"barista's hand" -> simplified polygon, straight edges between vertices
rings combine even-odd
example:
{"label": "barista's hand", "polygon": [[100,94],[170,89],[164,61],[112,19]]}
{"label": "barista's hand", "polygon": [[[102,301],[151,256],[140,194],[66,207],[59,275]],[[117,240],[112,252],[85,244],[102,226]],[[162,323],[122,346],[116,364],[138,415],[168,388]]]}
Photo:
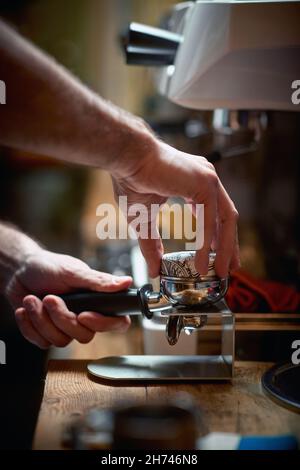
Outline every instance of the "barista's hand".
{"label": "barista's hand", "polygon": [[[201,274],[207,273],[208,267],[208,255],[211,247],[216,250],[217,255],[215,265],[217,274],[221,277],[226,277],[229,271],[239,268],[239,252],[237,236],[237,222],[238,214],[235,207],[216,174],[214,166],[203,157],[191,155],[177,150],[162,142],[155,139],[153,143],[146,145],[142,155],[134,156],[127,156],[128,168],[124,167],[124,159],[122,168],[113,175],[114,188],[116,196],[124,195],[128,196],[128,205],[135,203],[144,203],[149,210],[151,204],[162,204],[171,196],[180,196],[187,202],[194,204],[204,204],[204,246],[196,253],[196,267]],[[141,249],[148,264],[150,276],[154,277],[158,275],[163,248],[162,242],[159,236],[155,239],[139,239]],[[149,226],[149,219],[146,215],[145,222]]]}
{"label": "barista's hand", "polygon": [[[96,332],[109,331],[126,331],[130,324],[130,317],[109,318],[94,312],[83,312],[77,315],[68,310],[63,300],[53,294],[65,293],[78,289],[84,289],[105,292],[113,292],[128,288],[133,281],[129,276],[119,277],[93,270],[87,264],[73,257],[54,253],[41,249],[35,254],[27,258],[25,263],[17,270],[10,281],[6,290],[7,297],[14,308],[16,320],[20,330],[24,337],[41,348],[47,348],[52,345],[64,348],[73,338],[82,343],[87,343],[92,340]],[[50,293],[42,301],[37,297]]]}

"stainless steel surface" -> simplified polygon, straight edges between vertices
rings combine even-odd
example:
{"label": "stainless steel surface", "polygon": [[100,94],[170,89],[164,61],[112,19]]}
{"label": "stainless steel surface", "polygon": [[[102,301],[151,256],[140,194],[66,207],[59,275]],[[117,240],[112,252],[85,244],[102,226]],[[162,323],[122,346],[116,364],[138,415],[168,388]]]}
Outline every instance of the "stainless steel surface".
{"label": "stainless steel surface", "polygon": [[166,326],[166,336],[167,340],[170,345],[175,345],[179,339],[182,329],[190,335],[194,329],[199,329],[204,325],[203,318],[203,314],[213,314],[219,311],[213,306],[225,296],[228,285],[228,279],[219,279],[214,270],[215,253],[211,252],[209,256],[208,270],[205,275],[200,275],[195,266],[195,251],[182,251],[165,254],[162,259],[160,277],[160,292],[148,294],[146,301],[149,315],[159,312],[163,315],[169,316]]}
{"label": "stainless steel surface", "polygon": [[87,369],[92,375],[104,380],[123,381],[131,380],[138,381],[182,381],[191,380],[195,381],[204,380],[227,380],[232,378],[232,369],[226,362],[222,356],[150,356],[139,355],[135,356],[117,356],[102,358],[89,364]]}
{"label": "stainless steel surface", "polygon": [[170,315],[168,318],[166,328],[166,336],[167,340],[170,345],[175,345],[178,341],[180,334],[182,330],[188,335],[192,334],[194,330],[197,330],[201,328],[206,324],[207,320],[207,315],[197,315]]}
{"label": "stainless steel surface", "polygon": [[210,253],[209,258],[208,270],[206,275],[200,275],[196,269],[195,264],[195,251],[184,251],[182,252],[168,253],[163,256],[161,266],[161,291],[172,304],[188,306],[200,306],[217,302],[225,295],[228,285],[227,279],[221,279],[217,277],[214,267],[215,257],[215,253]]}
{"label": "stainless steel surface", "polygon": [[166,327],[166,337],[169,344],[170,345],[175,345],[178,341],[183,325],[183,316],[171,315],[168,319]]}
{"label": "stainless steel surface", "polygon": [[208,281],[182,281],[175,279],[171,279],[161,278],[161,290],[168,300],[173,304],[177,304],[185,306],[199,307],[206,304],[212,304],[223,298],[227,290],[228,284],[227,279],[216,279]]}
{"label": "stainless steel surface", "polygon": [[183,330],[189,334],[195,330],[194,334],[205,334],[205,329],[209,327],[209,322],[212,317],[217,317],[221,333],[221,341],[219,350],[216,354],[200,355],[153,355],[109,357],[100,359],[89,364],[88,369],[91,375],[108,380],[142,380],[146,381],[175,380],[185,381],[190,380],[230,380],[233,376],[234,352],[234,317],[223,299],[212,306],[209,314],[191,311],[184,315],[176,315],[177,309],[174,309],[175,315],[161,314],[160,318],[165,317],[168,321],[167,333],[175,343],[179,333]]}
{"label": "stainless steel surface", "polygon": [[174,355],[156,355],[109,357],[100,359],[88,365],[88,369],[91,374],[103,379],[116,380],[218,380],[232,379],[233,374],[234,350],[234,316],[228,308],[223,298],[227,288],[227,279],[219,279],[216,275],[214,268],[215,253],[210,254],[208,273],[203,277],[195,270],[195,251],[165,254],[162,262],[160,292],[153,292],[152,285],[145,285],[140,290],[141,302],[146,318],[152,318],[155,313],[166,319],[166,335],[168,343],[172,346],[176,344],[182,331],[189,335],[195,331],[204,330],[209,320],[214,316],[220,319],[221,343],[217,355],[186,355],[182,356]]}

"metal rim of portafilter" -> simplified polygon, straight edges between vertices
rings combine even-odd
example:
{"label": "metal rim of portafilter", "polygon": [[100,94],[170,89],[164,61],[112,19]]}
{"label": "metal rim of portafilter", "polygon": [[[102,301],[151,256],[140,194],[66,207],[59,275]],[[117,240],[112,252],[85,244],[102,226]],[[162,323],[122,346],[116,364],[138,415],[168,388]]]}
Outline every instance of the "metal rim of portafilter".
{"label": "metal rim of portafilter", "polygon": [[189,334],[196,329],[202,328],[206,324],[207,316],[204,309],[211,306],[223,298],[227,290],[228,284],[228,278],[219,278],[215,272],[214,266],[216,254],[212,251],[209,255],[208,271],[206,275],[200,275],[195,266],[195,251],[182,251],[165,254],[162,259],[161,266],[160,279],[161,291],[164,296],[173,306],[172,314],[169,315],[166,327],[166,333],[167,339],[170,345],[175,345],[179,338],[182,328]]}

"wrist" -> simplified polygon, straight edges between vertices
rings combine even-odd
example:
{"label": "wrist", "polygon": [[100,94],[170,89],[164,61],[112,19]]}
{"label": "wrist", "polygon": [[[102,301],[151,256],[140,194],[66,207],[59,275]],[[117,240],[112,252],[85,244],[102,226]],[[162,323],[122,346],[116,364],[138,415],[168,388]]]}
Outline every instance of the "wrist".
{"label": "wrist", "polygon": [[98,161],[96,164],[110,173],[114,178],[123,178],[130,177],[142,163],[149,153],[153,153],[156,146],[157,139],[151,129],[143,119],[135,116],[111,104],[99,99],[97,102],[98,107],[97,111],[98,115],[97,122],[101,124],[98,133],[98,143],[95,148]]}
{"label": "wrist", "polygon": [[124,140],[120,156],[113,161],[108,171],[111,173],[112,177],[119,179],[130,179],[140,172],[145,167],[149,161],[153,163],[154,159],[158,153],[158,146],[156,137],[150,133],[146,132],[139,132],[135,133],[129,133]]}
{"label": "wrist", "polygon": [[7,294],[8,287],[18,271],[20,271],[26,263],[28,258],[33,255],[37,255],[42,256],[43,249],[35,241],[13,228],[5,226],[1,226],[1,238],[3,241],[3,248],[0,252],[1,277],[0,281],[1,289]]}

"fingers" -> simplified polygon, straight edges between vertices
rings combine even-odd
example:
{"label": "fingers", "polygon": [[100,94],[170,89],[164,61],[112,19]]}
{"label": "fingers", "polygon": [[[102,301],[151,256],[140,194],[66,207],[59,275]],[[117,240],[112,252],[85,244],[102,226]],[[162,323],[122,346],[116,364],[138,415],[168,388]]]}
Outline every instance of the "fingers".
{"label": "fingers", "polygon": [[88,343],[93,339],[95,332],[112,331],[126,331],[130,325],[130,321],[129,317],[107,317],[94,312],[84,312],[78,315],[76,315],[68,310],[64,302],[61,298],[52,295],[48,295],[43,300],[43,304],[54,324],[60,329],[66,333],[71,337],[82,343]]}
{"label": "fingers", "polygon": [[149,276],[152,278],[159,276],[160,270],[161,259],[163,255],[163,250],[164,252],[162,241],[159,235],[158,230],[156,225],[154,229],[158,232],[156,238],[152,238],[144,239],[140,238],[139,243],[141,251],[146,261],[148,266]]}
{"label": "fingers", "polygon": [[[237,224],[238,214],[234,205],[224,188],[218,177],[212,164],[202,159],[201,162],[202,170],[195,170],[193,179],[198,172],[199,186],[199,191],[193,196],[186,194],[186,199],[193,204],[194,215],[198,216],[195,209],[195,204],[204,204],[204,227],[198,227],[203,229],[204,238],[203,247],[196,252],[195,263],[197,269],[200,274],[206,274],[208,269],[209,252],[214,249],[217,254],[215,264],[216,273],[220,277],[227,277],[230,270],[234,270],[240,268],[238,239],[237,234]],[[206,169],[203,179],[203,164]],[[197,236],[201,239],[201,235],[197,232]],[[190,190],[194,191],[191,183]]]}
{"label": "fingers", "polygon": [[227,277],[230,270],[238,269],[240,267],[239,256],[239,251],[237,233],[237,227],[238,213],[233,203],[229,197],[222,184],[220,183],[219,187],[218,204],[218,236],[215,265],[215,269],[218,276],[222,278]]}
{"label": "fingers", "polygon": [[[23,307],[16,310],[16,320],[21,332],[28,340],[42,348],[47,348],[52,345],[59,347],[64,347],[74,339],[82,343],[87,343],[91,341],[97,331],[106,331],[111,330],[125,331],[130,324],[130,320],[126,318],[114,319],[102,317],[101,315],[93,314],[83,315],[82,321],[78,321],[78,316],[68,310],[62,299],[53,295],[48,295],[42,300],[33,295],[27,295],[23,300]],[[62,282],[74,288],[87,288],[93,290],[105,292],[113,292],[126,289],[132,284],[132,278],[128,276],[119,277],[109,274],[96,271],[84,266],[74,271],[68,265],[63,274],[63,278]]]}
{"label": "fingers", "polygon": [[[132,221],[131,221],[132,213],[128,218],[129,226],[135,233],[138,239],[141,251],[147,263],[149,275],[152,278],[159,276],[161,259],[163,254],[163,245],[157,225],[157,218],[159,211],[159,209],[165,201],[165,198],[154,196],[144,196],[144,211],[133,211],[134,213],[139,212],[139,222],[136,228],[132,226]],[[137,227],[140,228],[137,232]]]}
{"label": "fingers", "polygon": [[235,239],[233,256],[230,265],[230,272],[233,272],[241,267],[240,255],[239,248],[238,236],[238,232],[236,229],[236,235]]}
{"label": "fingers", "polygon": [[212,248],[217,254],[215,264],[216,273],[220,277],[227,277],[229,272],[240,268],[239,249],[237,231],[237,226],[238,214],[234,205],[216,174],[213,178],[211,174],[212,170],[209,166],[208,168],[210,175],[208,179],[209,189],[205,189],[205,200],[202,193],[192,199],[188,198],[188,202],[192,202],[194,216],[198,218],[199,214],[196,210],[196,204],[204,203],[204,227],[199,227],[203,229],[204,237],[203,248],[196,251],[195,264],[197,269],[200,274],[207,274],[209,253]]}
{"label": "fingers", "polygon": [[42,301],[33,295],[29,295],[23,299],[23,305],[30,320],[32,324],[42,337],[51,344],[58,347],[64,347],[69,344],[72,338],[67,335],[65,331],[58,328],[57,327],[52,320],[45,309]]}
{"label": "fingers", "polygon": [[[149,160],[150,163],[143,167],[131,178],[130,185],[124,180],[115,184],[116,193],[131,196],[131,203],[135,202],[135,198],[149,206],[148,202],[164,199],[171,196],[176,196],[184,198],[194,204],[204,204],[203,247],[196,252],[195,265],[200,274],[207,274],[209,257],[209,253],[213,244],[215,244],[217,253],[216,262],[216,272],[221,277],[226,277],[230,269],[236,269],[239,265],[238,243],[236,234],[237,220],[237,212],[232,202],[221,183],[212,164],[202,157],[186,154],[160,142],[158,148],[158,158]],[[148,264],[151,277],[158,276],[161,257],[163,252],[161,240],[145,240],[140,239],[139,244]],[[201,238],[202,234],[198,233],[197,237]]]}
{"label": "fingers", "polygon": [[25,297],[23,303],[24,307],[18,311],[18,324],[22,333],[27,339],[40,347],[44,348],[53,345],[57,347],[63,347],[70,343],[73,338],[84,344],[90,342],[93,338],[96,332],[112,331],[125,332],[131,324],[129,317],[106,317],[94,312],[84,312],[79,315],[76,315],[68,310],[63,300],[57,296],[51,295],[46,296],[42,301],[34,296],[30,295]]}
{"label": "fingers", "polygon": [[108,331],[123,332],[127,331],[131,323],[131,319],[127,316],[113,317],[109,317],[93,312],[83,312],[78,315],[78,322],[79,322],[86,327],[96,332],[103,332]]}
{"label": "fingers", "polygon": [[196,197],[194,202],[197,204],[204,204],[204,226],[198,228],[197,238],[201,239],[201,235],[198,230],[203,230],[204,239],[203,240],[203,247],[196,252],[195,261],[195,265],[198,272],[203,275],[206,275],[208,271],[209,254],[216,232],[217,228],[216,224],[217,216],[217,196],[219,188],[219,180],[217,175],[212,173],[210,177],[210,184],[206,191],[206,195],[204,201],[202,198]]}
{"label": "fingers", "polygon": [[69,311],[66,306],[62,299],[53,295],[47,295],[43,300],[43,306],[45,311],[49,316],[49,318],[57,330],[62,332],[70,338],[76,339],[79,342],[84,344],[90,342],[93,338],[95,333],[78,322],[77,317],[74,313]]}
{"label": "fingers", "polygon": [[132,278],[129,276],[115,276],[111,274],[97,271],[88,267],[82,267],[84,268],[73,270],[72,265],[64,267],[64,275],[67,282],[70,287],[75,288],[85,289],[103,292],[112,292],[121,290],[126,289],[132,284]]}
{"label": "fingers", "polygon": [[39,337],[35,344],[41,345],[40,337],[42,338],[48,347],[51,345],[58,347],[66,347],[74,338],[82,343],[87,343],[94,337],[94,333],[76,321],[75,315],[68,311],[64,303],[60,298],[53,296],[48,296],[42,301],[34,296],[30,295],[24,298],[23,303],[24,307],[21,311],[25,311],[26,317],[29,321],[31,326]]}
{"label": "fingers", "polygon": [[[90,274],[95,276],[94,285],[95,286],[94,290],[101,292],[115,292],[126,289],[130,287],[133,281],[131,276],[115,276],[108,273],[99,272],[94,270],[90,270],[93,272]],[[91,289],[93,287],[88,287]]]}
{"label": "fingers", "polygon": [[26,308],[20,307],[15,312],[15,316],[17,324],[23,336],[30,342],[42,349],[47,349],[52,345],[46,339],[42,337],[34,327],[31,322],[25,309]]}

